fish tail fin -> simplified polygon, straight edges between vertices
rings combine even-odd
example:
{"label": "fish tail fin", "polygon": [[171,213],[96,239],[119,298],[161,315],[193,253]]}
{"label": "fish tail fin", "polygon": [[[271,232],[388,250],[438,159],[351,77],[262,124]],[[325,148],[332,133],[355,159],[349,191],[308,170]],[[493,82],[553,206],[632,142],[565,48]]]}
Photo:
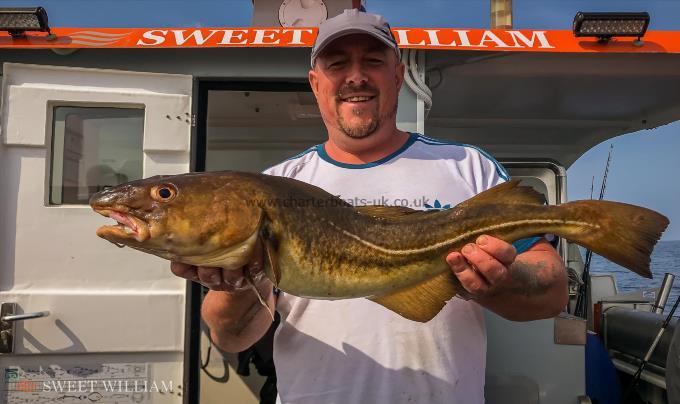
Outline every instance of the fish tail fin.
{"label": "fish tail fin", "polygon": [[559,205],[560,209],[566,211],[566,217],[579,217],[588,218],[588,226],[570,225],[566,226],[563,234],[557,234],[583,246],[604,257],[646,278],[651,278],[650,263],[650,255],[655,245],[670,222],[666,217],[652,210],[619,202],[582,200]]}

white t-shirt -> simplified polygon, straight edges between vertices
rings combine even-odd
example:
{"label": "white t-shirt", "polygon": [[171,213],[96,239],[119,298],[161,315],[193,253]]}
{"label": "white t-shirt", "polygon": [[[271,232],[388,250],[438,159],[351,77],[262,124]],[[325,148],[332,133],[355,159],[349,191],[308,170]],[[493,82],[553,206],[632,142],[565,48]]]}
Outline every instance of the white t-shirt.
{"label": "white t-shirt", "polygon": [[[274,354],[280,403],[459,403],[468,404],[483,403],[486,354],[486,331],[481,306],[456,298],[451,299],[437,316],[425,324],[406,319],[374,302],[364,299],[352,299],[331,301],[301,298],[281,292],[276,307],[282,318],[274,339]],[[329,158],[322,144],[315,146],[265,171],[266,174],[289,177],[315,185],[355,205],[399,205],[419,209],[446,209],[508,179],[508,173],[492,157],[475,147],[436,140],[412,133],[408,140],[399,150],[376,162],[357,165],[341,163]]]}

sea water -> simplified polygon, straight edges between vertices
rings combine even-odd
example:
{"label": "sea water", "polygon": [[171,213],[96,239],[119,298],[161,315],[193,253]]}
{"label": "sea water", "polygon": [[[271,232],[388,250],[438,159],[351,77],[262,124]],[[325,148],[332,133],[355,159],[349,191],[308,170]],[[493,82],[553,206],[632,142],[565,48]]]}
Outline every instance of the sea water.
{"label": "sea water", "polygon": [[[673,241],[661,241],[657,243],[651,256],[651,270],[653,275],[653,279],[649,279],[643,278],[632,272],[594,253],[591,262],[591,273],[602,274],[612,274],[615,276],[619,293],[631,292],[643,288],[659,288],[666,272],[676,275],[675,281],[666,305],[665,313],[669,312],[676,300],[680,294],[680,240]],[[680,306],[676,311],[674,316],[680,317]],[[581,249],[584,258],[586,253]]]}

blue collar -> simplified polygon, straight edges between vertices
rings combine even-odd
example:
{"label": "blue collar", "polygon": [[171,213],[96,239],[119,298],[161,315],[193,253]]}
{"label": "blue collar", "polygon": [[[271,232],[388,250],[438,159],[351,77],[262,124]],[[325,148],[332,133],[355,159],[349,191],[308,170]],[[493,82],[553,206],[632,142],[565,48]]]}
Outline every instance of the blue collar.
{"label": "blue collar", "polygon": [[316,150],[319,156],[324,160],[329,163],[342,168],[355,169],[363,169],[378,166],[398,156],[408,149],[417,139],[419,135],[409,132],[409,137],[405,143],[400,148],[389,155],[373,162],[358,164],[352,164],[340,162],[333,159],[329,156],[325,150],[325,144],[323,143],[316,146]]}

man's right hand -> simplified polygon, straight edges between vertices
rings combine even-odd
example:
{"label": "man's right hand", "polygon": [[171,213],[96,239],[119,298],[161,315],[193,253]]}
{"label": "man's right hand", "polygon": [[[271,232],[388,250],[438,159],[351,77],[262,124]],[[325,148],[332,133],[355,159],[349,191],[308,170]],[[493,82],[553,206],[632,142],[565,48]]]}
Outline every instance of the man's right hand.
{"label": "man's right hand", "polygon": [[[210,289],[203,301],[201,311],[203,319],[210,329],[210,335],[213,342],[223,350],[229,352],[239,352],[246,349],[256,342],[264,335],[271,325],[271,316],[269,311],[274,312],[276,304],[276,297],[273,292],[273,284],[264,274],[262,262],[263,256],[261,246],[257,245],[253,260],[247,265],[238,269],[228,269],[208,267],[198,267],[177,262],[171,262],[171,271],[179,277],[200,283]],[[246,274],[248,274],[269,308],[263,307],[251,285],[246,279]]]}
{"label": "man's right hand", "polygon": [[172,273],[179,277],[199,283],[211,290],[228,292],[232,293],[251,288],[245,277],[246,271],[250,272],[251,277],[254,281],[262,279],[261,264],[253,263],[238,269],[227,269],[215,267],[199,267],[177,262],[171,262],[171,269]]}
{"label": "man's right hand", "polygon": [[204,286],[211,290],[228,292],[232,293],[251,288],[245,277],[247,273],[256,285],[264,278],[263,265],[263,248],[261,243],[257,242],[253,251],[253,257],[249,263],[243,267],[235,269],[228,269],[224,268],[195,266],[178,262],[171,262],[171,270],[174,275],[192,281],[200,283]]}

